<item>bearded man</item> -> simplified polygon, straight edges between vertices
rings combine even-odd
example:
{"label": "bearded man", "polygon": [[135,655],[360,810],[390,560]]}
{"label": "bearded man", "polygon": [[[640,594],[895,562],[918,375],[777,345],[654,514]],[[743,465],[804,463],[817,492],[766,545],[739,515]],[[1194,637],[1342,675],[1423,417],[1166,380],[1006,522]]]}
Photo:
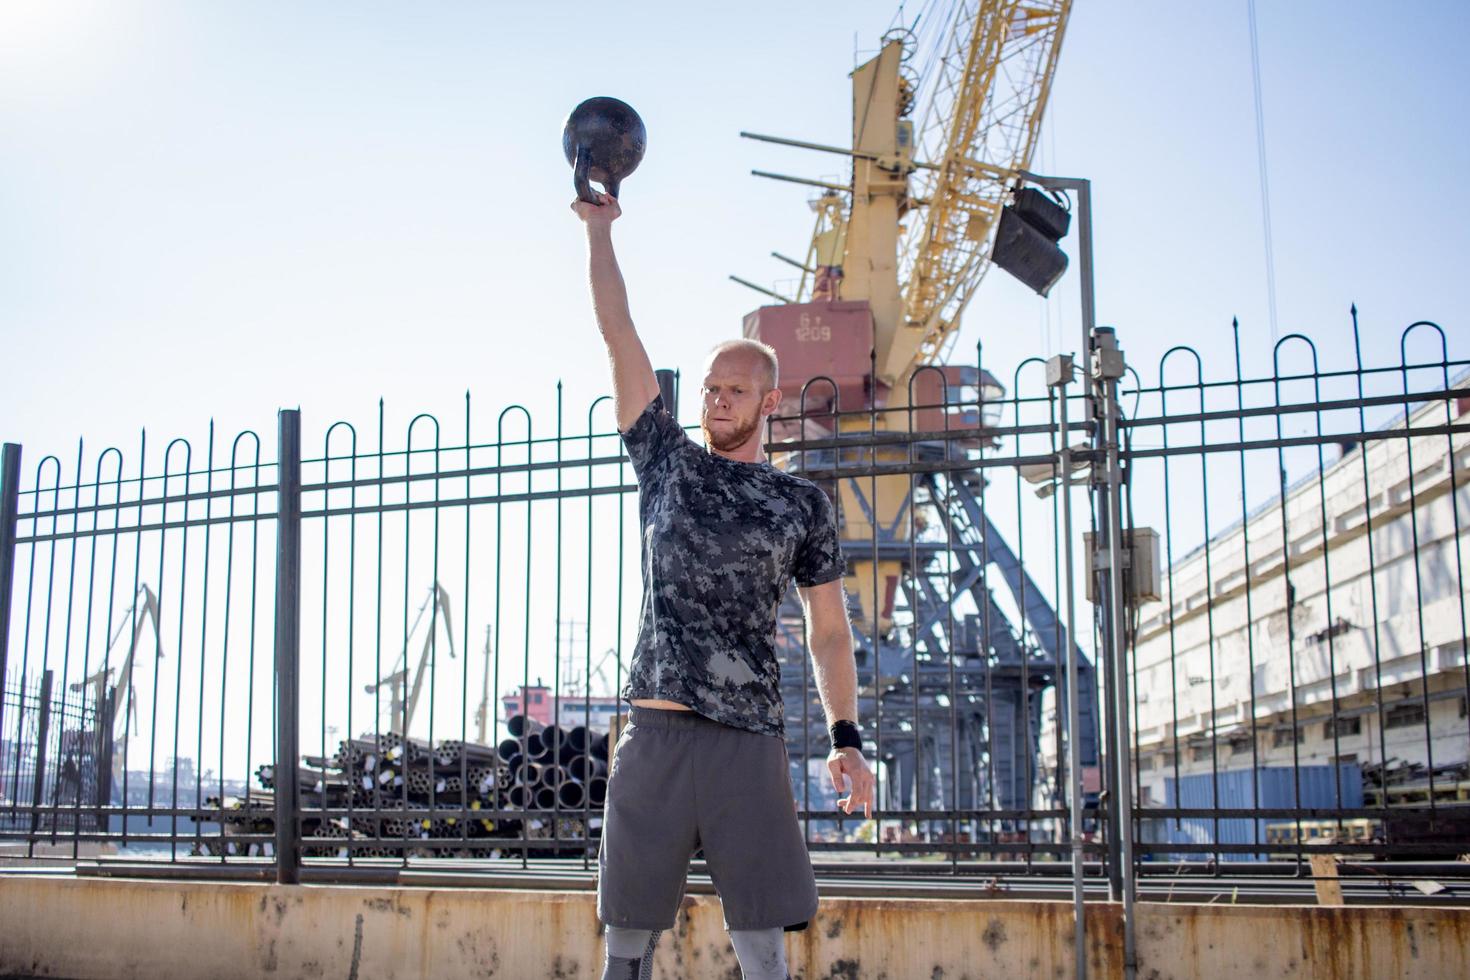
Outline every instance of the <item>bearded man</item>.
{"label": "bearded man", "polygon": [[675,924],[692,854],[702,849],[745,980],[786,980],[784,932],[804,928],[817,910],[817,888],[791,789],[775,643],[777,609],[793,579],[803,606],[817,685],[834,746],[827,762],[843,812],[871,815],[874,783],[857,728],[856,670],[842,579],[844,567],[832,503],[816,484],[773,467],[764,454],[760,434],[781,400],[776,352],[755,340],[720,343],[708,356],[702,386],[703,447],[690,440],[663,403],[651,363],[634,326],[610,234],[621,209],[616,199],[601,193],[596,204],[576,200],[571,206],[586,227],[594,315],[611,360],[617,421],[638,481],[644,587],[638,640],[623,697],[632,705],[612,757],[599,858],[597,915],[606,928],[605,980],[648,980],[659,933]]}

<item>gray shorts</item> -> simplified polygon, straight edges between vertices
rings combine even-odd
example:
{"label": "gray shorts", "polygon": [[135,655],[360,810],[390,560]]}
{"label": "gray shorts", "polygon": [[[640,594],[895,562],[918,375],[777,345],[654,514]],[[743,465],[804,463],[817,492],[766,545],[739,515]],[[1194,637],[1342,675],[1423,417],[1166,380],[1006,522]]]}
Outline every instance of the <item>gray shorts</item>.
{"label": "gray shorts", "polygon": [[722,900],[726,928],[738,930],[799,927],[814,918],[818,896],[810,859],[796,815],[784,740],[733,728],[691,712],[631,707],[631,722],[619,737],[611,764],[600,848],[597,905],[600,922],[617,927],[662,930],[674,926],[692,854],[701,847],[714,885]]}

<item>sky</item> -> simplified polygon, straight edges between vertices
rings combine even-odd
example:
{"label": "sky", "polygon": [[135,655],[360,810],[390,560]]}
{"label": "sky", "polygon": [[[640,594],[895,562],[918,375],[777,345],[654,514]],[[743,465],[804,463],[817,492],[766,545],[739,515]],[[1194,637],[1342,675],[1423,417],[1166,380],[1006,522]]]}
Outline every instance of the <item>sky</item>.
{"label": "sky", "polygon": [[[301,406],[309,443],[333,418],[369,418],[381,396],[392,420],[427,410],[455,415],[467,389],[484,405],[548,405],[559,378],[574,405],[606,390],[605,361],[588,312],[580,234],[559,135],[567,111],[590,94],[615,94],[637,107],[650,131],[646,161],[627,182],[618,242],[636,318],[657,365],[690,369],[762,299],[725,276],[778,284],[788,273],[768,252],[800,253],[811,226],[803,188],[748,176],[753,167],[813,177],[837,172],[836,158],[738,139],[742,128],[841,145],[849,130],[847,73],[895,18],[895,3],[632,4],[610,17],[602,5],[201,4],[9,0],[0,6],[0,336],[9,370],[0,393],[0,431],[32,460],[75,443],[132,445],[141,426],[160,437],[270,426],[276,408]],[[1353,301],[1385,359],[1402,325],[1426,317],[1463,332],[1467,210],[1458,182],[1470,163],[1470,136],[1454,121],[1470,90],[1470,7],[1458,2],[1410,2],[1389,18],[1376,3],[1259,3],[1262,81],[1281,330],[1341,339]],[[1270,343],[1246,3],[1078,2],[1065,37],[1038,166],[1094,181],[1099,321],[1117,326],[1124,348],[1141,371],[1182,336],[1214,355],[1240,316],[1248,364],[1268,365]],[[960,347],[984,341],[987,365],[1078,346],[1074,275],[1046,303],[996,271],[966,315]]]}
{"label": "sky", "polygon": [[[739,139],[741,129],[843,145],[850,132],[849,71],[872,53],[899,10],[893,1],[585,4],[195,3],[2,0],[0,29],[0,439],[23,444],[26,472],[47,452],[71,461],[83,436],[89,458],[109,444],[133,448],[145,427],[154,454],[175,436],[201,442],[212,419],[223,439],[251,427],[271,441],[278,408],[300,407],[309,454],[338,418],[371,432],[381,397],[391,432],[422,411],[445,418],[446,440],[461,433],[465,392],[474,394],[476,432],[489,432],[502,405],[525,403],[546,432],[558,380],[573,421],[608,387],[606,359],[589,313],[581,229],[567,207],[574,193],[559,134],[569,109],[591,95],[615,95],[636,107],[649,129],[647,158],[624,184],[617,241],[635,318],[656,366],[690,370],[764,298],[728,280],[729,273],[781,288],[791,272],[768,253],[802,254],[811,226],[806,189],[749,176],[752,168],[841,180],[837,158]],[[1455,357],[1466,355],[1469,136],[1461,118],[1470,90],[1470,5],[1453,0],[1376,3],[1259,0],[1258,15],[1264,121],[1280,330],[1315,337],[1325,370],[1351,366],[1348,305],[1360,308],[1368,364],[1397,364],[1400,330],[1419,318],[1441,323]],[[1239,318],[1247,374],[1269,372],[1272,347],[1246,2],[1078,1],[1067,29],[1035,169],[1093,181],[1098,322],[1115,326],[1130,363],[1148,380],[1172,345],[1195,345],[1212,377],[1228,377],[1232,318]],[[966,314],[957,352],[984,345],[984,363],[1005,382],[1021,359],[1078,349],[1077,276],[1070,273],[1045,301],[994,270]]]}

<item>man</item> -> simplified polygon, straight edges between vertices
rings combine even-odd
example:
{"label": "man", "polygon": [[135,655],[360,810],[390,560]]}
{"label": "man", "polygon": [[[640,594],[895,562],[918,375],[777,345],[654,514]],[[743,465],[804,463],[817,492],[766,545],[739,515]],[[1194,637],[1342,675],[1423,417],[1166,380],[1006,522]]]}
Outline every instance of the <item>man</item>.
{"label": "man", "polygon": [[745,980],[787,979],[783,931],[804,928],[818,907],[815,883],[790,784],[775,645],[776,610],[793,577],[804,608],[818,689],[833,738],[829,769],[844,812],[871,815],[874,779],[861,753],[852,640],[841,579],[844,570],[832,504],[815,484],[772,467],[762,452],[763,422],[781,403],[775,353],[753,340],[717,345],[706,363],[701,421],[706,447],[689,439],[664,406],[652,367],[632,321],[611,238],[611,223],[622,214],[618,202],[604,193],[595,204],[577,201],[571,206],[586,226],[593,309],[612,362],[616,416],[639,484],[644,590],[639,636],[624,696],[633,707],[612,759],[599,861],[598,915],[607,928],[604,980],[648,979],[659,932],[674,925],[692,853],[702,848]]}

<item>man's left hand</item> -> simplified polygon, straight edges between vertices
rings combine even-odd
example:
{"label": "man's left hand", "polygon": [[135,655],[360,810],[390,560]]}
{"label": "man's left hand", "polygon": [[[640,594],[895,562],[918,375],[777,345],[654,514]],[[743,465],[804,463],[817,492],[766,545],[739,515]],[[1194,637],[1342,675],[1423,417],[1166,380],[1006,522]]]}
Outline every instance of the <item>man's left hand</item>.
{"label": "man's left hand", "polygon": [[833,748],[827,761],[834,788],[840,796],[844,791],[843,776],[847,778],[850,788],[849,796],[837,799],[838,806],[844,813],[851,814],[861,807],[865,817],[870,819],[874,795],[875,779],[861,751],[855,748]]}

